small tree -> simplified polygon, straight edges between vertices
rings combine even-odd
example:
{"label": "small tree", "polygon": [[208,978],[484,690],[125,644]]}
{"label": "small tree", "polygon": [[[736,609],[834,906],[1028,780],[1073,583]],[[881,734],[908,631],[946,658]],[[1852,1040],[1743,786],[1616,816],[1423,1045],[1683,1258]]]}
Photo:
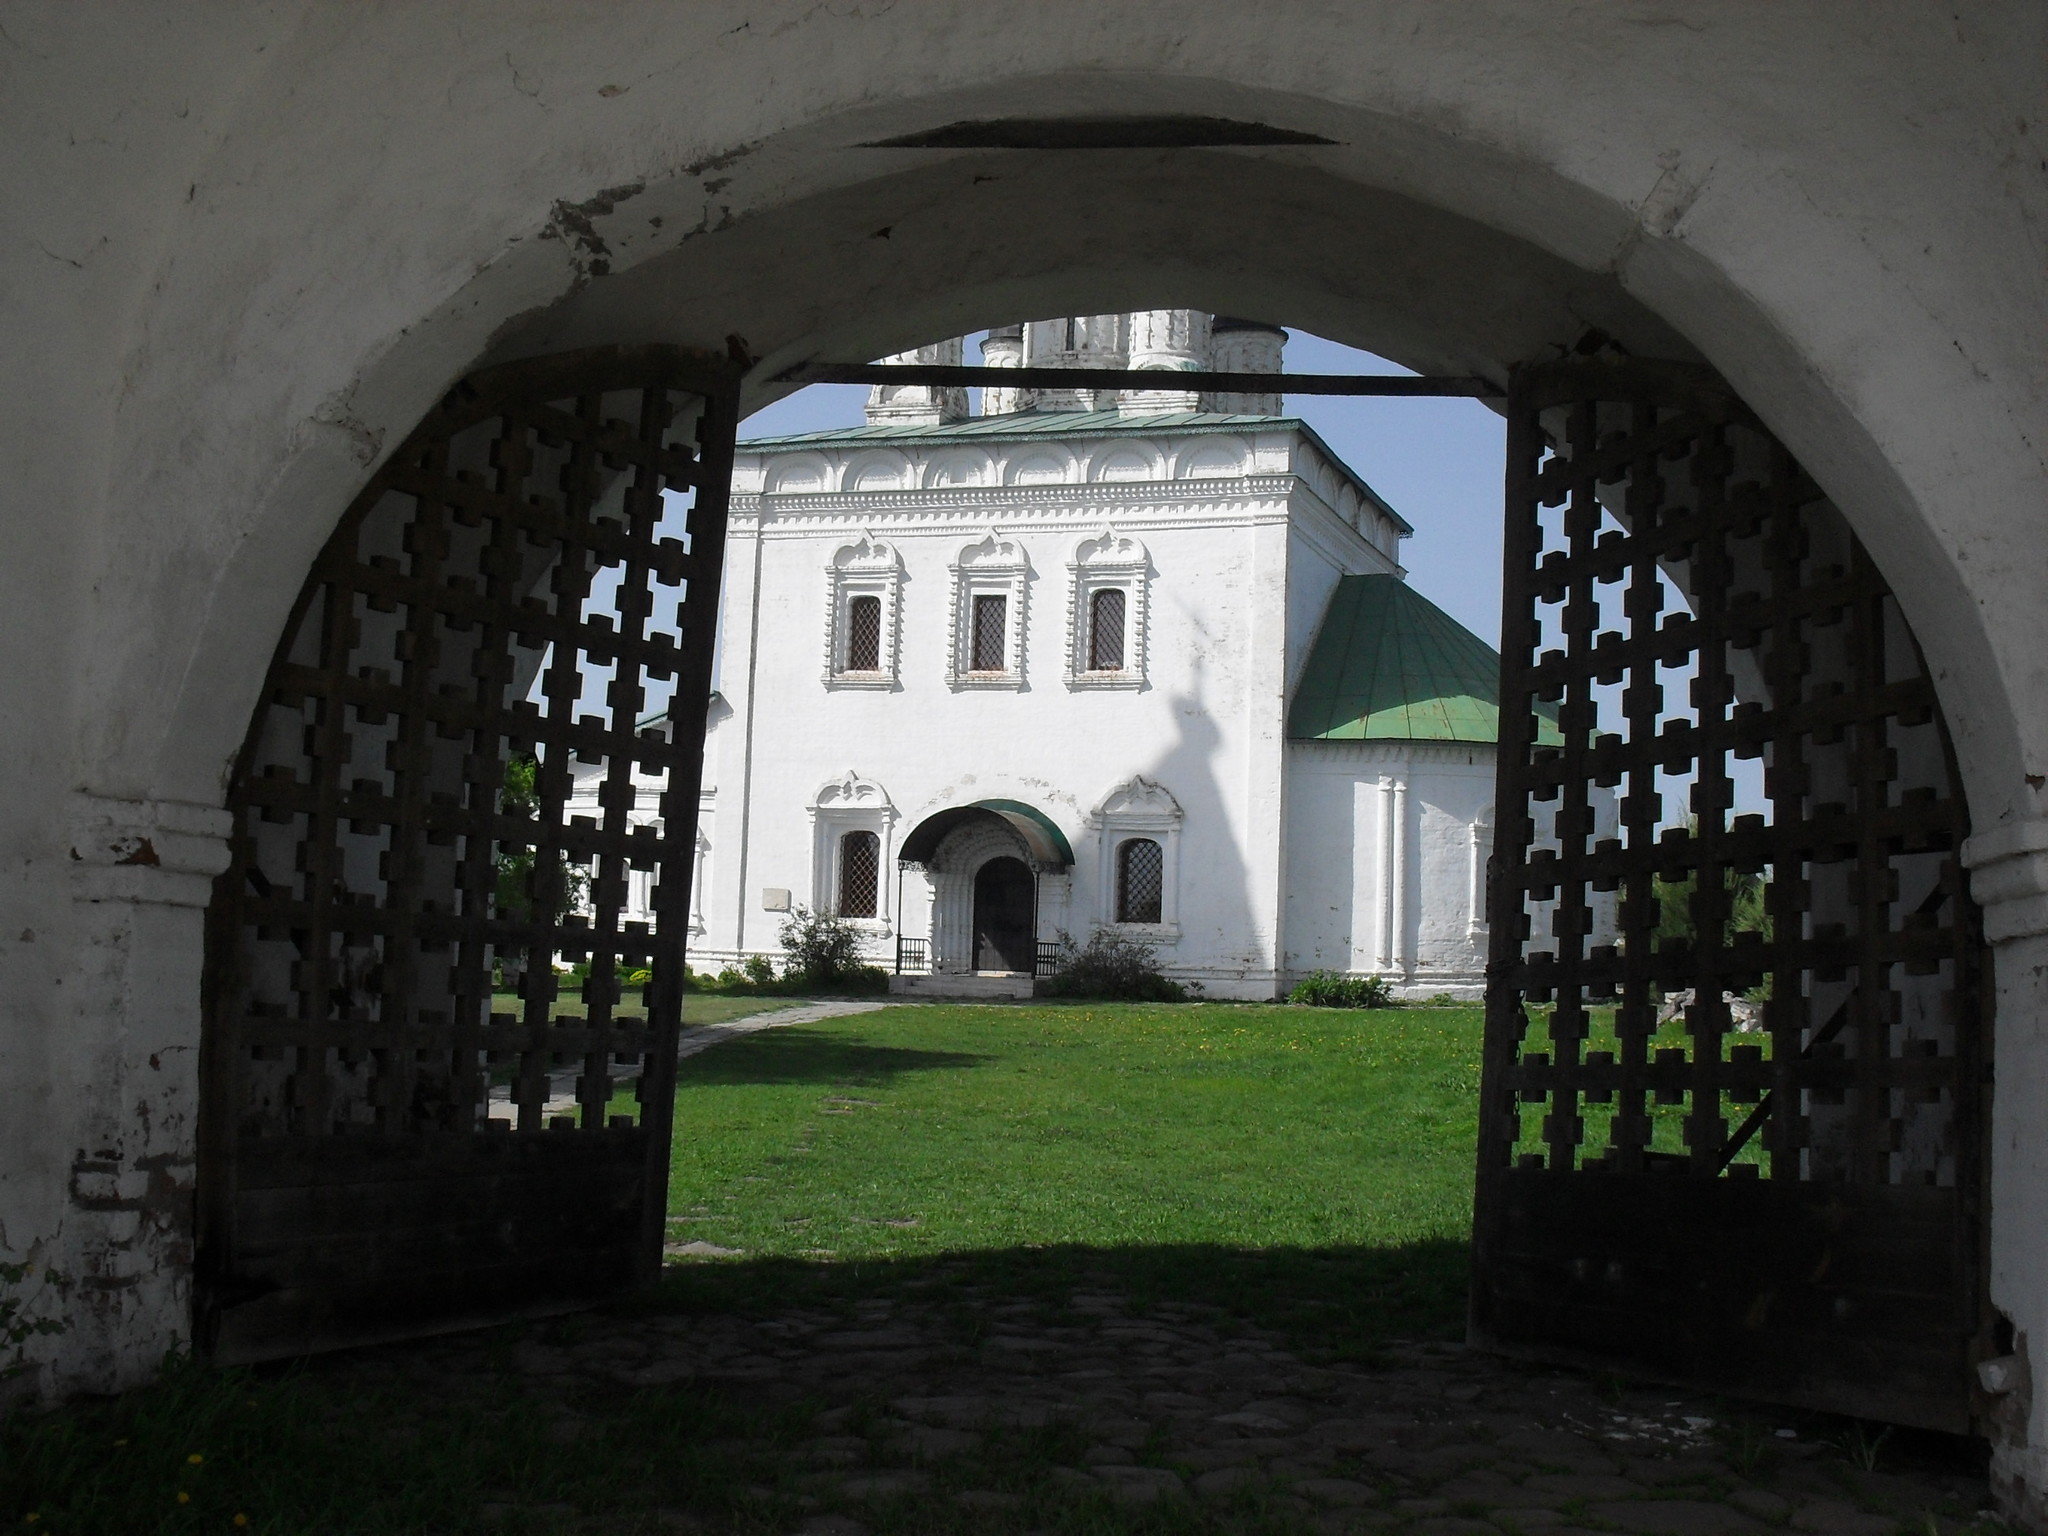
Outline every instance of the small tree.
{"label": "small tree", "polygon": [[1106,928],[1097,930],[1085,945],[1077,948],[1069,935],[1061,934],[1062,961],[1053,976],[1047,979],[1042,990],[1046,995],[1137,1002],[1174,1002],[1187,1000],[1189,989],[1164,976],[1158,968],[1152,944]]}
{"label": "small tree", "polygon": [[[517,852],[499,852],[496,857],[496,908],[500,914],[522,920],[531,920],[536,892],[536,851],[529,847]],[[536,788],[537,760],[531,754],[516,754],[508,760],[498,804],[502,813],[535,812],[539,802]],[[581,908],[589,892],[590,872],[563,852],[556,855],[559,878],[553,916],[558,919]]]}

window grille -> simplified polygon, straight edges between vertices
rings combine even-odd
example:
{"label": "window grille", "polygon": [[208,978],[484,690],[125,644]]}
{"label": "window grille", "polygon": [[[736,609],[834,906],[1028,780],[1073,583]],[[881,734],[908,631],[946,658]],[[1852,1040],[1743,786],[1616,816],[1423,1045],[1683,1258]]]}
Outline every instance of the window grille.
{"label": "window grille", "polygon": [[1090,604],[1089,670],[1095,672],[1120,672],[1124,668],[1125,648],[1126,595],[1122,588],[1106,588],[1093,593]]}
{"label": "window grille", "polygon": [[970,670],[976,672],[1001,672],[1005,670],[1005,638],[1007,600],[1005,596],[985,594],[974,596]]}
{"label": "window grille", "polygon": [[1155,924],[1162,922],[1163,870],[1163,852],[1160,844],[1150,839],[1132,839],[1124,842],[1118,850],[1118,890],[1117,915],[1120,922]]}
{"label": "window grille", "polygon": [[877,914],[880,857],[878,835],[869,831],[855,831],[844,834],[840,841],[840,869],[838,915],[844,918],[874,918]]}
{"label": "window grille", "polygon": [[873,595],[857,595],[849,600],[846,618],[846,644],[843,670],[847,672],[879,672],[881,665],[881,599]]}

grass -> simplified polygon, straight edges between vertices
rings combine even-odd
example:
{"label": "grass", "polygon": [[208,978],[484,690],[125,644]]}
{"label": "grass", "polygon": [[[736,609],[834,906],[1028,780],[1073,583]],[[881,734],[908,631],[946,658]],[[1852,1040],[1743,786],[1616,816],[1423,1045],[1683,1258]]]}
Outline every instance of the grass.
{"label": "grass", "polygon": [[1125,1286],[1316,1326],[1316,1346],[1354,1353],[1391,1334],[1451,1336],[1462,1326],[1480,1036],[1478,1010],[1363,1011],[1209,1005],[900,1008],[759,1033],[682,1063],[671,1179],[672,1241],[702,1241],[745,1255],[717,1266],[734,1274],[678,1277],[696,1295],[780,1303],[798,1291],[876,1283],[941,1254],[972,1265],[987,1283],[1057,1288],[1079,1271],[1110,1272]]}
{"label": "grass", "polygon": [[[744,1251],[732,1260],[672,1265],[660,1290],[623,1304],[629,1310],[766,1312],[800,1303],[848,1313],[866,1294],[916,1295],[969,1338],[988,1326],[992,1299],[1033,1296],[1057,1319],[1076,1285],[1122,1289],[1138,1302],[1197,1299],[1225,1309],[1222,1320],[1272,1322],[1323,1355],[1368,1356],[1390,1336],[1455,1335],[1463,1309],[1480,1020],[1474,1010],[1347,1012],[1271,1006],[903,1007],[751,1035],[682,1062],[673,1178],[674,1234]],[[176,1364],[153,1386],[116,1399],[0,1420],[0,1523],[38,1532],[173,1536],[202,1532],[550,1532],[599,1528],[551,1506],[606,1512],[604,1531],[657,1531],[656,1509],[688,1507],[737,1532],[785,1532],[815,1403],[770,1404],[685,1386],[634,1391],[537,1383],[510,1368],[517,1339],[573,1340],[581,1318],[498,1329],[481,1361],[473,1345],[449,1348],[441,1392],[421,1393],[414,1377],[348,1381],[315,1367],[226,1372]],[[1106,1532],[1162,1530],[1197,1515],[1066,1504],[1045,1471],[1077,1448],[1024,1434],[992,1442],[972,1476],[1032,1493],[1017,1521]],[[691,1023],[784,1005],[781,999],[691,997]],[[991,1525],[933,1503],[916,1530]],[[519,1508],[490,1522],[481,1512],[493,1502]],[[579,1442],[563,1438],[565,1416],[584,1425]]]}

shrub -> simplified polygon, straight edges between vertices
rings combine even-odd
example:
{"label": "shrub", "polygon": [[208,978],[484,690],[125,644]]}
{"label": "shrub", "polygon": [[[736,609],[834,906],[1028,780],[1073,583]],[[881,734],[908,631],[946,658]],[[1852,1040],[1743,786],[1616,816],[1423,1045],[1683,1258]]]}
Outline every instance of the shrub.
{"label": "shrub", "polygon": [[754,954],[747,956],[743,962],[743,973],[741,979],[746,983],[756,987],[765,987],[773,983],[775,978],[772,964],[765,955]]}
{"label": "shrub", "polygon": [[782,924],[779,936],[786,956],[785,973],[810,987],[835,984],[861,966],[861,933],[847,920],[832,914],[815,912],[799,903]]}
{"label": "shrub", "polygon": [[1355,977],[1319,969],[1304,978],[1287,994],[1289,1003],[1312,1006],[1355,1008],[1378,1008],[1398,1006],[1386,979],[1378,975]]}
{"label": "shrub", "polygon": [[1163,975],[1157,967],[1155,950],[1151,944],[1108,929],[1098,929],[1085,945],[1077,948],[1068,934],[1060,934],[1061,965],[1042,987],[1044,995],[1135,1002],[1185,1002],[1190,990]]}

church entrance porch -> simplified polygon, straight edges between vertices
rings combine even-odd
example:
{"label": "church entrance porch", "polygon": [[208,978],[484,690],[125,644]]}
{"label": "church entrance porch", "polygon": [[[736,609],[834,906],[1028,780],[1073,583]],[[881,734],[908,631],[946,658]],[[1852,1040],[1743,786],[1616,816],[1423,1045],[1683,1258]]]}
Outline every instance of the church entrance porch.
{"label": "church entrance porch", "polygon": [[[962,981],[997,979],[976,973],[1002,973],[1008,987],[1021,981],[1022,991],[1004,991],[1001,995],[1029,996],[1038,956],[1066,921],[1065,898],[1074,856],[1065,835],[1043,811],[1019,801],[990,799],[937,811],[921,820],[904,840],[897,859],[907,881],[924,884],[924,892],[906,891],[896,990],[939,995],[963,995]],[[905,959],[917,955],[916,912],[921,903],[929,914],[921,968]],[[925,976],[903,974],[920,968]]]}

